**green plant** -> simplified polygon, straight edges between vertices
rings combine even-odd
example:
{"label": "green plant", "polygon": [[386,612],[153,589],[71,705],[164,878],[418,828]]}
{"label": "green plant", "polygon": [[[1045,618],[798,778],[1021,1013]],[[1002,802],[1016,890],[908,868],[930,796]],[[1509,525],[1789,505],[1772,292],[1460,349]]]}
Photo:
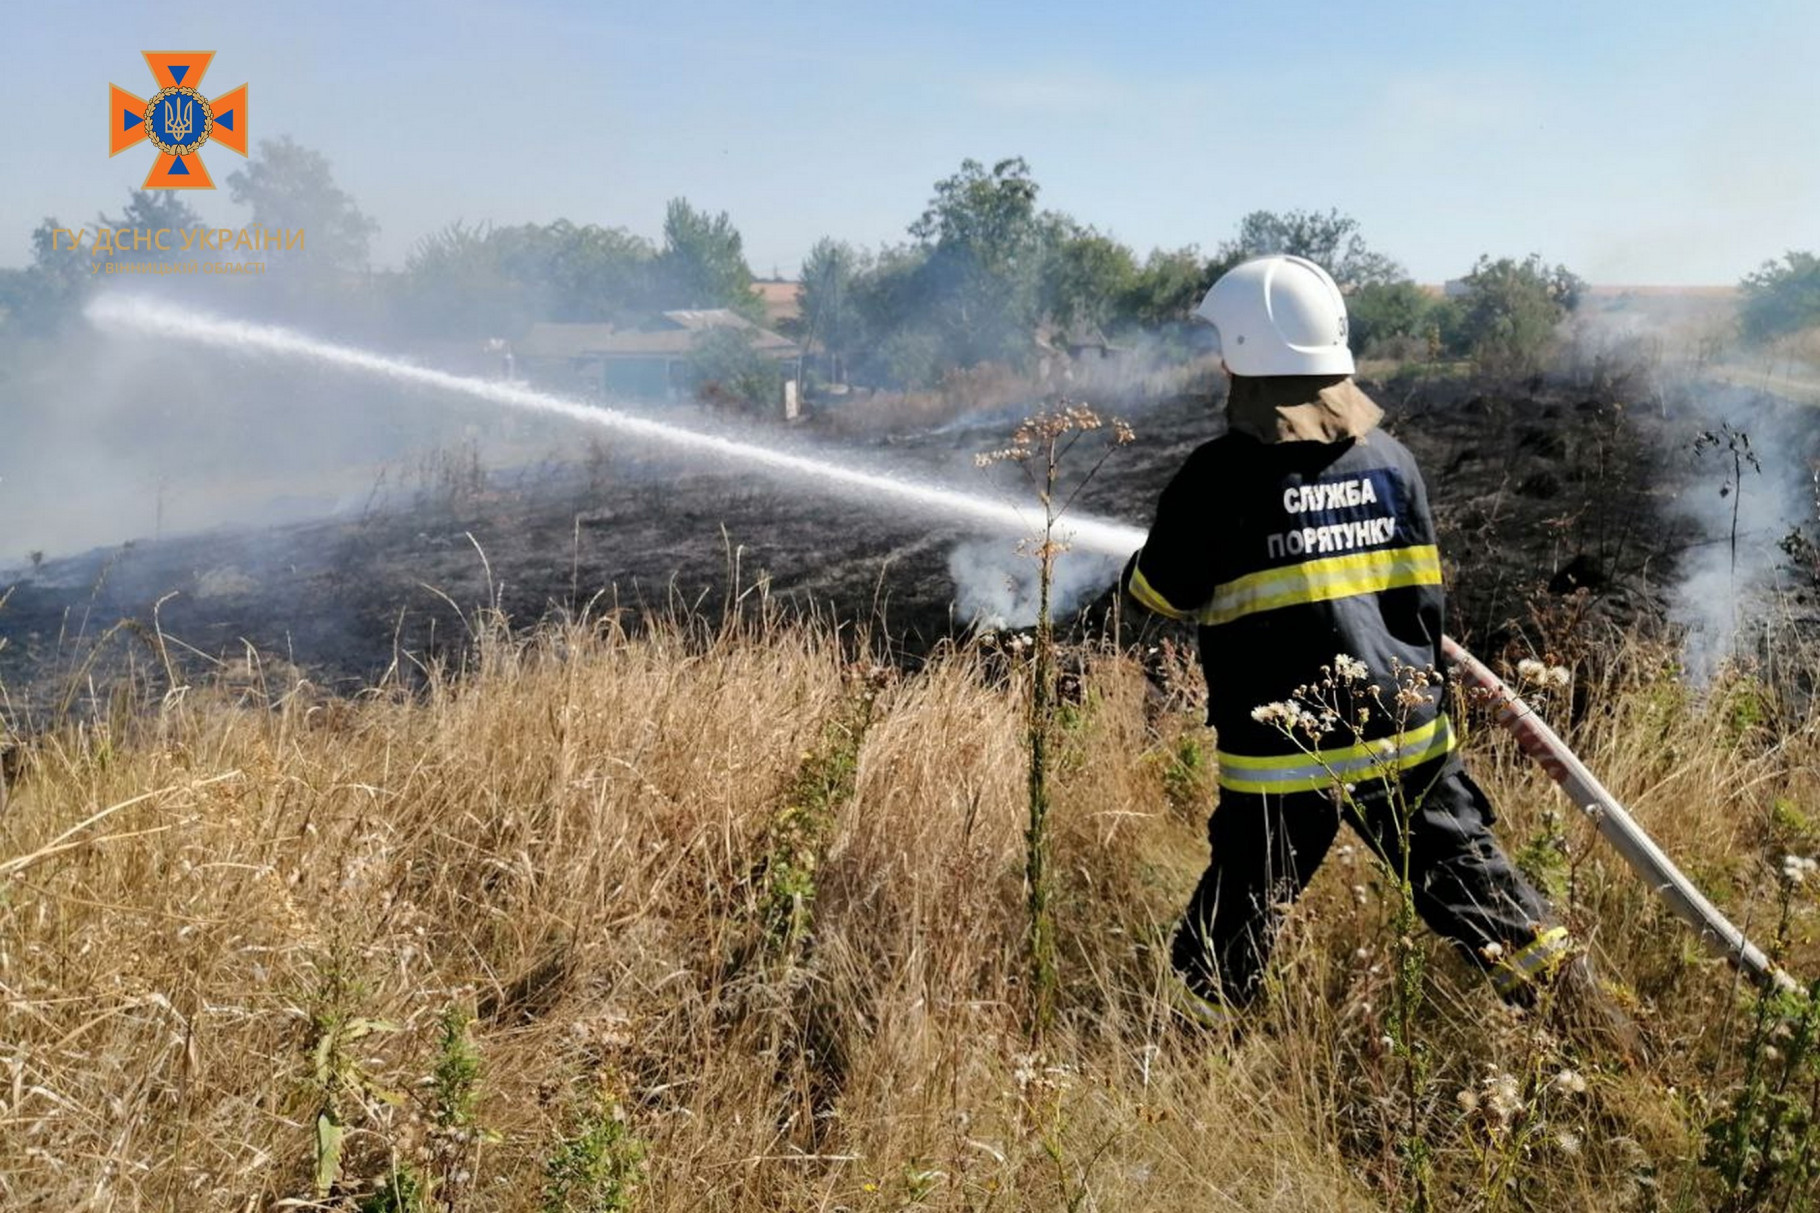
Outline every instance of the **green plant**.
{"label": "green plant", "polygon": [[847,356],[859,341],[863,327],[854,295],[854,278],[869,268],[868,256],[844,242],[825,237],[812,245],[801,266],[800,316],[787,323],[805,350],[820,347],[830,383],[846,383]]}
{"label": "green plant", "polygon": [[1775,797],[1771,806],[1771,826],[1776,840],[1784,840],[1792,846],[1804,846],[1815,841],[1816,828],[1812,817],[1801,809],[1792,799],[1785,797]]}
{"label": "green plant", "polygon": [[561,1140],[545,1162],[545,1184],[540,1208],[543,1213],[628,1213],[636,1207],[637,1194],[644,1180],[645,1145],[630,1131],[622,1107],[603,1089],[583,1114],[575,1132]]}
{"label": "green plant", "polygon": [[1350,292],[1360,288],[1406,281],[1403,269],[1390,258],[1369,248],[1361,236],[1359,221],[1332,208],[1326,212],[1293,209],[1285,212],[1253,211],[1241,219],[1236,239],[1222,244],[1216,261],[1225,268],[1252,257],[1273,254],[1288,254],[1307,258],[1323,266],[1343,289]]}
{"label": "green plant", "polygon": [[413,1168],[406,1166],[393,1170],[381,1185],[359,1202],[359,1213],[430,1213],[430,1187]]}
{"label": "green plant", "polygon": [[[1723,1200],[1718,1207],[1731,1213],[1771,1207],[1805,1210],[1814,1208],[1820,1173],[1820,980],[1801,991],[1765,986],[1755,995],[1750,1032],[1743,1049],[1744,1074],[1723,1111],[1707,1123],[1705,1160],[1721,1180]],[[1783,864],[1777,932],[1770,951],[1774,959],[1785,953],[1799,909],[1799,896],[1815,872],[1814,860],[1790,855]]]}
{"label": "green plant", "polygon": [[840,805],[852,795],[861,744],[872,718],[876,689],[868,683],[851,693],[824,727],[820,746],[804,754],[796,774],[768,828],[764,857],[759,866],[759,914],[765,955],[787,964],[797,963],[812,930],[817,870]]}
{"label": "green plant", "polygon": [[437,1203],[451,1213],[460,1206],[478,1170],[480,1146],[489,1136],[478,1126],[476,1114],[480,1089],[481,1059],[471,1035],[473,1017],[464,1004],[447,1007],[439,1019],[439,1047],[430,1085],[431,1122],[429,1148],[430,1180],[422,1186],[426,1196],[433,1195]]}
{"label": "green plant", "polygon": [[759,409],[771,407],[781,400],[783,372],[779,362],[757,349],[752,331],[730,327],[716,327],[701,335],[690,357],[688,366],[698,395],[703,399]]}
{"label": "green plant", "polygon": [[1727,679],[1721,693],[1721,735],[1733,745],[1743,741],[1769,724],[1774,713],[1769,690],[1756,676],[1741,672]]}
{"label": "green plant", "polygon": [[674,308],[727,307],[755,322],[763,318],[762,305],[751,289],[754,278],[743,254],[743,238],[726,211],[715,213],[693,207],[685,197],[671,199],[666,207],[663,246],[651,266],[651,276],[663,306]]}
{"label": "green plant", "polygon": [[355,1007],[367,991],[340,959],[331,959],[319,969],[305,1046],[309,1066],[307,1096],[313,1123],[313,1187],[318,1198],[327,1197],[340,1180],[343,1162],[343,1147],[351,1117],[361,1110],[368,1098],[396,1107],[403,1104],[403,1096],[383,1086],[370,1073],[353,1047],[374,1034],[397,1032],[395,1023],[356,1014]]}
{"label": "green plant", "polygon": [[1554,903],[1559,903],[1566,896],[1571,869],[1568,859],[1569,844],[1564,829],[1564,817],[1558,809],[1550,808],[1541,814],[1539,827],[1512,856],[1514,864]]}
{"label": "green plant", "polygon": [[1172,807],[1192,817],[1204,816],[1213,797],[1214,771],[1203,737],[1195,732],[1183,732],[1162,756],[1161,776],[1165,798]]}

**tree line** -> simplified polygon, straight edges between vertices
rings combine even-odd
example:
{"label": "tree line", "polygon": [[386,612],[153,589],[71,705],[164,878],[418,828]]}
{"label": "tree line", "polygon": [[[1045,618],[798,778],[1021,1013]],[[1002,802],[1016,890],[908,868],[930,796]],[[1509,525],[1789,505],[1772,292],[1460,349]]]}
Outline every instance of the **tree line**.
{"label": "tree line", "polygon": [[[801,317],[784,327],[814,352],[813,367],[824,378],[901,388],[932,386],[950,369],[992,363],[1023,370],[1041,353],[1040,333],[1066,341],[1147,339],[1184,352],[1193,346],[1190,310],[1217,276],[1246,257],[1279,252],[1306,256],[1328,268],[1347,295],[1355,353],[1400,360],[1471,359],[1486,370],[1527,373],[1541,367],[1556,326],[1578,301],[1584,284],[1569,270],[1539,257],[1482,257],[1444,297],[1413,282],[1400,264],[1367,244],[1356,220],[1335,210],[1253,211],[1209,253],[1196,246],[1138,252],[1090,223],[1040,205],[1040,188],[1025,160],[1013,156],[990,165],[969,159],[940,181],[900,241],[872,249],[830,236],[813,245],[800,268]],[[401,335],[457,339],[516,338],[539,320],[643,326],[670,308],[725,307],[756,321],[763,316],[740,233],[729,215],[672,199],[659,238],[569,219],[501,226],[455,222],[417,241],[400,271],[366,272],[374,222],[335,181],[326,157],[287,138],[265,142],[227,185],[257,227],[307,228],[309,243],[276,290],[345,297],[356,311]],[[93,287],[88,260],[51,247],[58,222],[48,218],[33,234],[32,262],[22,270],[0,271],[0,332],[48,333],[67,321]],[[1744,279],[1740,321],[1743,333],[1757,340],[1820,322],[1820,258],[1792,252]],[[121,216],[97,215],[96,226],[190,228],[199,221],[179,194],[135,192]]]}

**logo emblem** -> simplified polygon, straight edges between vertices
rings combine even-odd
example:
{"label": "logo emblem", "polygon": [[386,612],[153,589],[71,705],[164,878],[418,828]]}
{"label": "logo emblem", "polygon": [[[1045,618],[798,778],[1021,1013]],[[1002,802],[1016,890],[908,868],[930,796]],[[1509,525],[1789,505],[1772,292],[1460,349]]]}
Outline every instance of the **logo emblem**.
{"label": "logo emblem", "polygon": [[159,152],[142,189],[211,189],[215,186],[198,151],[211,140],[242,156],[247,156],[246,84],[210,99],[197,90],[215,52],[210,51],[142,52],[159,88],[148,101],[109,83],[110,157],[146,140]]}

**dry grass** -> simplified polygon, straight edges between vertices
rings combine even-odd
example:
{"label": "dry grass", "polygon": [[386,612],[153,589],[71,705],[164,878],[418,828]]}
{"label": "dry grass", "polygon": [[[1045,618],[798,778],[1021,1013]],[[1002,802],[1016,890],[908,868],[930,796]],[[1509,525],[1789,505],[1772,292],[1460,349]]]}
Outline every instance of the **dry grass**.
{"label": "dry grass", "polygon": [[[469,669],[412,696],[387,687],[346,702],[295,684],[261,695],[199,687],[116,723],[66,727],[32,741],[0,823],[0,1204],[9,1210],[345,1208],[397,1166],[438,1181],[449,1209],[538,1209],[559,1143],[605,1123],[609,1159],[637,1190],[573,1209],[1375,1209],[1407,1202],[1405,1107],[1382,1039],[1389,995],[1383,883],[1361,852],[1338,853],[1292,920],[1264,1023],[1229,1055],[1173,1025],[1162,1008],[1162,937],[1204,860],[1189,698],[1160,696],[1132,658],[1086,653],[1083,703],[1064,714],[1054,812],[1063,985],[1057,1029],[1037,1047],[1023,1036],[1023,703],[986,653],[954,650],[911,676],[881,673],[824,629],[764,622],[714,631],[680,623],[631,638],[607,623],[482,638]],[[1712,1189],[1699,1134],[1740,1072],[1741,992],[1599,847],[1582,821],[1565,824],[1575,924],[1595,936],[1657,1045],[1655,1062],[1630,1071],[1513,1017],[1437,944],[1422,1027],[1434,1075],[1419,1121],[1443,1208],[1700,1208]],[[1697,699],[1662,671],[1661,653],[1633,645],[1604,663],[1574,736],[1590,763],[1729,909],[1764,927],[1782,852],[1816,844],[1787,806],[1816,804],[1820,743],[1812,715],[1787,715],[1744,679]],[[1470,747],[1514,848],[1545,835],[1553,788],[1483,728]],[[472,1136],[436,1134],[440,1021],[450,1008],[472,1013],[480,1083]],[[317,1110],[332,1097],[349,1129],[340,1202],[312,1203]],[[1526,1106],[1507,1124],[1455,1101],[1493,1068],[1516,1077]],[[766,904],[791,888],[809,929],[781,939]],[[1548,1085],[1564,1066],[1588,1078],[1583,1095]],[[1796,968],[1820,971],[1811,941]]]}

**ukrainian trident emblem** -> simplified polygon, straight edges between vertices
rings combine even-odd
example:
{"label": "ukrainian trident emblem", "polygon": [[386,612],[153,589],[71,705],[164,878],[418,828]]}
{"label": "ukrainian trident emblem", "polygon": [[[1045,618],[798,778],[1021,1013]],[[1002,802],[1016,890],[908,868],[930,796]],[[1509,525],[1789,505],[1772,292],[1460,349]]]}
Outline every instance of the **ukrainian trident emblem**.
{"label": "ukrainian trident emblem", "polygon": [[142,52],[160,89],[147,101],[113,85],[109,85],[110,157],[142,141],[149,141],[160,153],[142,188],[215,188],[198,152],[210,139],[245,157],[247,153],[246,114],[246,84],[210,100],[197,90],[214,52]]}

